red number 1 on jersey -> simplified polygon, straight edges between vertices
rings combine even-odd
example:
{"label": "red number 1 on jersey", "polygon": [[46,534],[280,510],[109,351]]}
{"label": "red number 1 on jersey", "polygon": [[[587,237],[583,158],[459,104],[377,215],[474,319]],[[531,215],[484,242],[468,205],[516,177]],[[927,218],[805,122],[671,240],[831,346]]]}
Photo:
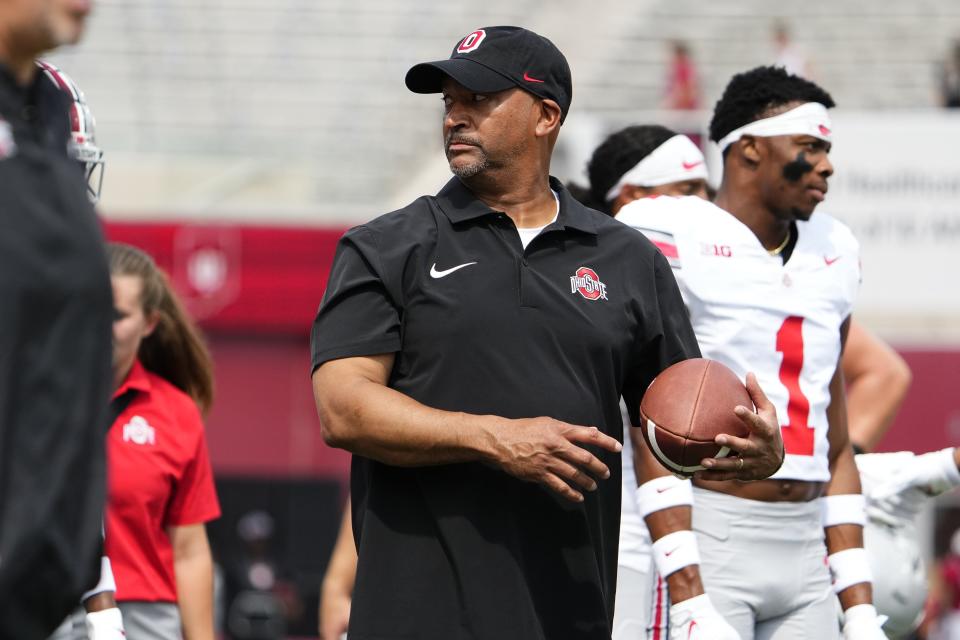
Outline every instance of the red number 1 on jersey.
{"label": "red number 1 on jersey", "polygon": [[776,350],[784,356],[779,372],[779,379],[788,391],[787,423],[781,426],[786,454],[811,456],[814,452],[814,429],[808,424],[810,408],[810,404],[800,387],[800,376],[803,365],[804,349],[802,330],[803,318],[798,316],[789,316],[785,321],[777,333]]}

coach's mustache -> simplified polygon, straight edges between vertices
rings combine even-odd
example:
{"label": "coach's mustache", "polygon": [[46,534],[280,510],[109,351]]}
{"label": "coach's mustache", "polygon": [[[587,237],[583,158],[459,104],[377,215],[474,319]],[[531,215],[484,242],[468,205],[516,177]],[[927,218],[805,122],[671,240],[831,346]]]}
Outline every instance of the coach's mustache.
{"label": "coach's mustache", "polygon": [[448,150],[452,144],[465,144],[475,146],[481,149],[483,148],[479,139],[460,134],[449,134],[445,141],[445,149]]}

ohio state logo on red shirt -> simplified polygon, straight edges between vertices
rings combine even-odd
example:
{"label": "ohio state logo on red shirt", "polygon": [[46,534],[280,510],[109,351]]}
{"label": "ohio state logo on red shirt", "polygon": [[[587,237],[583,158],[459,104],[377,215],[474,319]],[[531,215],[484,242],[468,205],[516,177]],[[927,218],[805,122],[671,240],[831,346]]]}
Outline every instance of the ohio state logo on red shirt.
{"label": "ohio state logo on red shirt", "polygon": [[128,423],[123,426],[122,435],[124,442],[131,442],[138,445],[155,445],[156,441],[155,429],[141,416],[135,415]]}
{"label": "ohio state logo on red shirt", "polygon": [[600,299],[607,300],[607,288],[605,284],[601,282],[598,276],[594,270],[588,267],[581,266],[577,270],[575,275],[570,277],[571,293],[578,293],[584,298],[591,301]]}

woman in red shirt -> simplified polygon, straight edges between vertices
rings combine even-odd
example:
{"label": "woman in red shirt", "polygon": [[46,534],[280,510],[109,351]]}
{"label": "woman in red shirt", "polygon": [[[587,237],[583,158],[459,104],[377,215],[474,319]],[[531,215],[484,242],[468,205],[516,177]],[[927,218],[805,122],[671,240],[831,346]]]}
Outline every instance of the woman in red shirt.
{"label": "woman in red shirt", "polygon": [[116,596],[129,638],[213,640],[213,570],[205,523],[220,515],[199,407],[205,410],[211,404],[213,389],[211,360],[193,323],[188,319],[165,276],[147,254],[126,244],[109,244],[108,253],[115,305],[113,361],[115,410],[120,411],[108,434],[108,499],[105,550],[112,563],[117,585]]}

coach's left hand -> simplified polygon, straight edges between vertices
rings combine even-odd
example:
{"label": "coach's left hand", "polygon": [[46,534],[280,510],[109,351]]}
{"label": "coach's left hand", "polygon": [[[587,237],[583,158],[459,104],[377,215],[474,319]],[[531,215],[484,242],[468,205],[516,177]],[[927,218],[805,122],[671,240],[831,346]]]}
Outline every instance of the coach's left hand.
{"label": "coach's left hand", "polygon": [[701,463],[708,470],[695,473],[697,479],[710,481],[731,480],[757,480],[769,477],[781,467],[785,455],[783,442],[775,408],[761,389],[754,374],[749,372],[746,377],[746,387],[751,398],[757,409],[756,413],[743,406],[736,407],[735,412],[738,418],[744,422],[751,432],[746,439],[728,434],[716,435],[715,442],[720,445],[727,446],[739,453],[737,457],[717,458],[704,458]]}

